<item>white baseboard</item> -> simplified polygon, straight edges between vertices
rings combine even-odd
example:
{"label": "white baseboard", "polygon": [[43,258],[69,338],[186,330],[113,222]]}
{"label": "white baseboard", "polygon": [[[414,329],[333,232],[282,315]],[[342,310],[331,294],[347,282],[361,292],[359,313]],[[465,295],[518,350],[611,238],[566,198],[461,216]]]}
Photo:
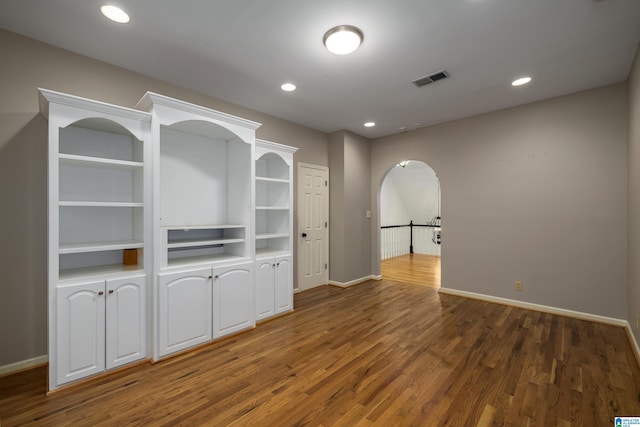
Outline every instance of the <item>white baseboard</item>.
{"label": "white baseboard", "polygon": [[353,280],[345,283],[342,282],[332,281],[330,279],[329,284],[331,285],[340,287],[345,288],[352,286],[371,280],[382,280],[382,276],[380,275],[372,275],[368,276]]}
{"label": "white baseboard", "polygon": [[633,333],[631,325],[627,322],[626,321],[625,329],[627,333],[629,341],[634,352],[635,357],[638,364],[640,367],[640,347]]}
{"label": "white baseboard", "polygon": [[0,366],[0,375],[6,374],[18,371],[29,368],[35,366],[44,364],[48,362],[48,355],[43,355],[34,358],[14,363],[8,365]]}
{"label": "white baseboard", "polygon": [[560,315],[568,317],[622,327],[626,327],[628,323],[626,320],[586,313],[554,307],[525,302],[521,301],[464,291],[445,288],[440,288],[438,292],[459,296],[491,302],[506,305],[542,312]]}

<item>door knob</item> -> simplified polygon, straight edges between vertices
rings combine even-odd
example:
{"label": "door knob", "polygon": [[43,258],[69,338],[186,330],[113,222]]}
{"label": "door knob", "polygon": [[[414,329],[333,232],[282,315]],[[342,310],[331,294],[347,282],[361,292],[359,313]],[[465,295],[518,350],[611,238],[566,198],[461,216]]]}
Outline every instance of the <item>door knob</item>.
{"label": "door knob", "polygon": [[302,236],[304,238],[308,237],[307,236],[307,233],[304,233],[303,231]]}

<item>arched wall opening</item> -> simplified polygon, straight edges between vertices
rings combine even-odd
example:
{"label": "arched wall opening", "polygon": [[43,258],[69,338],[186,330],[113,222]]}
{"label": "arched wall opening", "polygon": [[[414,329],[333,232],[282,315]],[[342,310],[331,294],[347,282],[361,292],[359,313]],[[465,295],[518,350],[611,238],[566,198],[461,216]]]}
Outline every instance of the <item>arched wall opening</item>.
{"label": "arched wall opening", "polygon": [[429,286],[440,287],[441,225],[441,196],[439,179],[434,169],[422,161],[416,160],[406,160],[390,167],[384,175],[379,188],[379,249],[380,271],[383,278],[408,282]]}

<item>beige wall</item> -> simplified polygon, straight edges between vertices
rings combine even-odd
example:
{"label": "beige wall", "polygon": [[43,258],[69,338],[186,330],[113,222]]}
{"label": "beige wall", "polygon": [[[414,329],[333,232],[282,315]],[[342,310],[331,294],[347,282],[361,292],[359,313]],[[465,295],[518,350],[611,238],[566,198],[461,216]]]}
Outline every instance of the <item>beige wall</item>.
{"label": "beige wall", "polygon": [[370,253],[371,231],[371,220],[365,217],[366,210],[371,210],[370,185],[371,176],[370,147],[371,141],[363,137],[344,131],[331,134],[329,147],[330,167],[330,236],[329,269],[330,280],[343,284],[371,276],[371,258]]}
{"label": "beige wall", "polygon": [[41,87],[124,106],[133,107],[146,91],[153,91],[263,123],[256,133],[259,138],[299,147],[293,161],[328,166],[328,136],[324,133],[181,88],[174,85],[63,50],[8,32],[0,30],[0,95],[0,261],[1,282],[0,313],[0,366],[43,355],[47,353],[46,315],[47,311],[46,258],[46,120],[39,114],[37,88]]}
{"label": "beige wall", "polygon": [[[380,185],[387,170],[402,159],[422,160],[435,170],[441,182],[443,229],[442,260],[442,283],[444,287],[618,318],[625,318],[627,309],[626,237],[627,201],[626,187],[627,129],[626,84],[622,83],[435,126],[374,141],[372,147],[372,198],[374,206],[378,206]],[[374,268],[379,269],[379,238],[374,238],[371,252]],[[517,279],[523,282],[524,292],[513,291],[513,284]],[[378,236],[377,208],[371,232]]]}
{"label": "beige wall", "polygon": [[344,188],[345,172],[344,143],[345,131],[339,131],[330,135],[329,150],[329,225],[329,280],[342,281],[338,278],[344,277],[346,265],[342,262],[345,256],[345,223],[344,219],[345,203],[345,192]]}
{"label": "beige wall", "polygon": [[630,74],[628,83],[629,99],[629,129],[628,152],[628,203],[629,207],[628,214],[629,222],[628,243],[628,291],[627,304],[628,320],[634,332],[637,341],[640,342],[640,332],[636,328],[636,316],[640,315],[640,45],[639,47]]}

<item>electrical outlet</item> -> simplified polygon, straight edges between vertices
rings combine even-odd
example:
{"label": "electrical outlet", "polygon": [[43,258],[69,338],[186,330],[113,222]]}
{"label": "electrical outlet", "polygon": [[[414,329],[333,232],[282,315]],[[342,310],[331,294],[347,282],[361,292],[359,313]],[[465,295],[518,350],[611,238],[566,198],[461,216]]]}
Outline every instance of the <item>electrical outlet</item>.
{"label": "electrical outlet", "polygon": [[518,291],[522,291],[523,290],[523,286],[521,281],[515,281],[514,286],[514,290]]}

